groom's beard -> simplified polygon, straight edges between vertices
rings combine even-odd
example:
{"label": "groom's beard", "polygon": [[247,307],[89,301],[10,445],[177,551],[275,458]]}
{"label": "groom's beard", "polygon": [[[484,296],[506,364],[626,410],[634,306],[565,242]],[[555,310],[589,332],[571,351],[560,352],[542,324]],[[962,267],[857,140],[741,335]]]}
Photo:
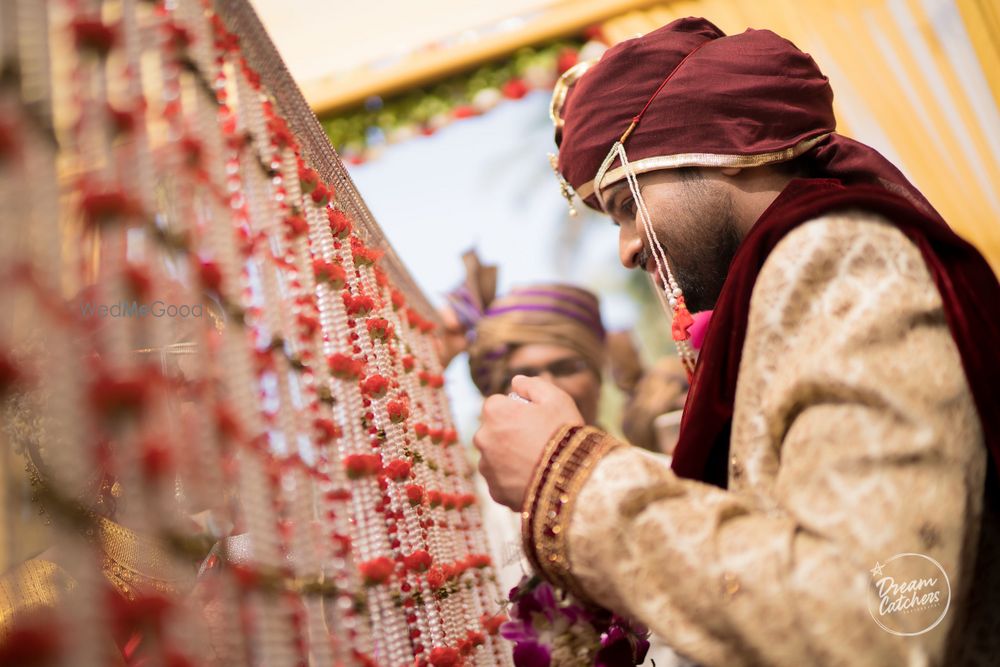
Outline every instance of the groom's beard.
{"label": "groom's beard", "polygon": [[[672,236],[673,248],[666,247],[661,243],[657,243],[665,256],[676,281],[683,292],[685,303],[689,311],[696,312],[713,309],[724,284],[730,264],[740,244],[741,240],[731,205],[720,205],[708,224],[694,234],[677,233]],[[652,258],[648,248],[644,245],[637,259],[640,267],[646,267]]]}

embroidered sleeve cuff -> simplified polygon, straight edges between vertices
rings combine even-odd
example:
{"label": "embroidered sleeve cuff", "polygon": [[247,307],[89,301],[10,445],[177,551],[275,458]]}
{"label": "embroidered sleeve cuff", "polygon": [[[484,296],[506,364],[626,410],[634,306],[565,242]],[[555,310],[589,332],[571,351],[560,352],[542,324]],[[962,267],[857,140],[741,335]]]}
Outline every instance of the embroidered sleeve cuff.
{"label": "embroidered sleeve cuff", "polygon": [[535,471],[526,498],[522,513],[522,536],[525,554],[538,574],[557,586],[574,593],[579,599],[586,600],[586,596],[576,585],[572,575],[567,550],[567,533],[575,499],[586,482],[594,466],[605,454],[622,444],[607,434],[593,427],[572,426],[561,428],[549,442]]}

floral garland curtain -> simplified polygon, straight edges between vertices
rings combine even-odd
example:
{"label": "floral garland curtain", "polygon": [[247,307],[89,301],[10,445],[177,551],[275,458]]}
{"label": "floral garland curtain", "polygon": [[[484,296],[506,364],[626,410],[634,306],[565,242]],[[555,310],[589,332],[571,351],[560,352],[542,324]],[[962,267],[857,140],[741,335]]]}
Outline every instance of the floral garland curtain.
{"label": "floral garland curtain", "polygon": [[[503,618],[466,459],[456,439],[434,346],[432,315],[378,229],[245,0],[56,0],[0,3],[0,226],[0,307],[7,316],[0,332],[0,396],[3,410],[0,524],[0,664],[90,665],[506,665],[511,656],[495,634]],[[28,544],[28,514],[49,526],[42,545]]]}

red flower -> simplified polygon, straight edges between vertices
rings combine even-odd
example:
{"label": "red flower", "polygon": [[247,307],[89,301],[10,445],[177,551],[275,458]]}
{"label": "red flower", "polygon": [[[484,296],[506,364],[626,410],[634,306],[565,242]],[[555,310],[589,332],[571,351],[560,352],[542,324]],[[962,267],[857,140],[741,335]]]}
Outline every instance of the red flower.
{"label": "red flower", "polygon": [[158,438],[149,437],[140,444],[141,458],[141,464],[143,473],[148,480],[160,480],[172,469],[173,462],[169,443]]}
{"label": "red flower", "polygon": [[374,374],[368,377],[361,382],[361,391],[366,395],[376,398],[381,398],[388,392],[389,386],[389,381],[381,375]]}
{"label": "red flower", "polygon": [[392,334],[392,328],[389,322],[383,318],[371,318],[365,323],[370,337],[374,340],[386,341]]}
{"label": "red flower", "polygon": [[584,29],[583,34],[584,38],[589,41],[597,41],[607,43],[603,31],[603,26],[599,24],[596,24]]}
{"label": "red flower", "polygon": [[390,296],[393,309],[398,310],[405,305],[405,299],[403,295],[399,290],[393,289]]}
{"label": "red flower", "polygon": [[208,260],[203,260],[199,265],[199,279],[204,289],[217,293],[221,291],[222,275],[221,270],[217,264]]}
{"label": "red flower", "polygon": [[466,636],[467,641],[474,646],[479,646],[485,644],[486,638],[481,632],[473,630],[468,630]]}
{"label": "red flower", "polygon": [[180,140],[180,152],[184,159],[185,166],[191,169],[195,169],[201,165],[201,162],[203,150],[201,142],[196,138],[191,136],[186,136]]}
{"label": "red flower", "polygon": [[342,266],[338,264],[320,259],[313,260],[313,268],[317,280],[328,283],[332,289],[342,289],[346,282],[346,274]]}
{"label": "red flower", "polygon": [[325,497],[328,501],[346,501],[352,499],[352,492],[347,489],[338,489],[326,492]]}
{"label": "red flower", "polygon": [[90,51],[99,56],[106,56],[115,45],[118,39],[118,32],[116,27],[107,25],[98,19],[89,19],[78,17],[71,24],[75,44],[77,48],[83,51]]}
{"label": "red flower", "polygon": [[360,564],[359,569],[364,579],[366,585],[370,586],[380,584],[386,582],[391,576],[394,569],[394,565],[392,560],[386,557],[379,557]]}
{"label": "red flower", "polygon": [[429,433],[432,443],[436,444],[440,444],[443,440],[443,429],[430,429]]}
{"label": "red flower", "polygon": [[140,415],[143,411],[149,398],[150,388],[150,382],[148,378],[136,377],[115,377],[103,372],[90,386],[90,404],[103,417],[110,420]]}
{"label": "red flower", "polygon": [[432,561],[431,555],[426,550],[417,550],[404,557],[403,561],[406,568],[411,571],[421,573],[426,571],[431,567]]}
{"label": "red flower", "polygon": [[4,396],[17,384],[23,380],[23,374],[11,357],[0,351],[0,397]]}
{"label": "red flower", "polygon": [[284,225],[286,228],[288,238],[296,238],[304,235],[308,233],[308,222],[302,215],[289,215],[284,221]]}
{"label": "red flower", "polygon": [[55,619],[49,619],[44,612],[40,614],[32,614],[23,619],[15,615],[13,627],[8,628],[6,635],[0,643],[0,664],[27,667],[51,665],[56,663],[62,651],[62,636],[54,627]]}
{"label": "red flower", "polygon": [[693,325],[695,321],[683,302],[683,297],[678,302],[671,325],[672,336],[675,341],[684,341],[691,338],[689,330]]}
{"label": "red flower", "polygon": [[318,418],[314,420],[313,425],[317,433],[317,441],[321,444],[328,444],[335,439],[341,437],[342,433],[341,429],[331,420],[323,418]]}
{"label": "red flower", "polygon": [[233,440],[240,437],[241,430],[236,418],[230,410],[224,405],[217,405],[215,412],[216,429],[221,436],[226,439]]}
{"label": "red flower", "polygon": [[345,380],[352,379],[359,379],[363,376],[364,366],[362,361],[341,353],[337,353],[328,357],[327,359],[332,375],[337,378]]}
{"label": "red flower", "polygon": [[442,501],[442,493],[437,490],[429,490],[426,495],[428,500],[429,505],[433,508],[441,505]]}
{"label": "red flower", "polygon": [[319,186],[319,178],[317,173],[312,169],[308,167],[300,166],[299,171],[299,177],[300,185],[303,195],[307,195],[314,191]]}
{"label": "red flower", "polygon": [[[278,116],[272,116],[268,121],[268,129],[271,136],[272,143],[279,148],[292,147],[295,143],[294,138],[284,119]],[[236,43],[238,46],[238,39]]]}
{"label": "red flower", "polygon": [[353,296],[345,291],[343,298],[347,314],[352,317],[360,317],[368,315],[375,307],[374,301],[371,297],[362,295],[357,296]]}
{"label": "red flower", "polygon": [[410,484],[405,487],[405,492],[408,502],[413,506],[419,506],[424,498],[424,488],[418,484]]}
{"label": "red flower", "polygon": [[141,206],[121,189],[113,189],[100,191],[86,191],[81,199],[80,206],[85,223],[92,227],[98,227],[130,217],[137,216],[141,213]]}
{"label": "red flower", "polygon": [[119,110],[108,103],[106,110],[109,122],[116,135],[128,135],[134,131],[136,124],[136,119],[135,114],[131,111]]}
{"label": "red flower", "polygon": [[353,238],[351,240],[352,253],[355,265],[360,266],[370,266],[375,264],[381,256],[381,253],[373,249],[366,247],[359,239]]}
{"label": "red flower", "polygon": [[344,212],[333,209],[328,209],[327,212],[332,235],[337,239],[344,239],[349,236],[353,228],[351,221]]}
{"label": "red flower", "polygon": [[378,474],[381,469],[381,458],[376,454],[355,454],[344,457],[343,463],[349,479],[357,479]]}
{"label": "red flower", "polygon": [[319,320],[315,317],[300,312],[297,316],[297,321],[302,331],[303,340],[307,340],[313,336],[319,329]]}
{"label": "red flower", "polygon": [[476,500],[475,495],[471,494],[464,494],[459,496],[458,497],[458,506],[463,509],[470,507],[475,504]]}
{"label": "red flower", "polygon": [[157,631],[161,628],[169,612],[174,605],[173,601],[166,596],[153,593],[139,594],[133,599],[129,599],[109,591],[108,605],[110,609],[114,628],[122,634],[128,635],[140,629]]}
{"label": "red flower", "polygon": [[404,371],[408,373],[412,371],[415,367],[415,359],[412,355],[407,355],[402,357],[402,364]]}
{"label": "red flower", "polygon": [[325,208],[331,199],[331,193],[325,185],[317,183],[316,187],[311,191],[310,196],[313,202],[320,208]]}
{"label": "red flower", "polygon": [[399,459],[391,460],[386,466],[385,471],[389,478],[395,481],[404,481],[410,477],[412,465],[407,461]]}
{"label": "red flower", "polygon": [[176,50],[180,50],[189,47],[193,41],[191,35],[187,29],[172,21],[167,23],[164,27],[167,33],[167,44]]}
{"label": "red flower", "polygon": [[571,48],[564,48],[559,54],[557,58],[557,71],[560,75],[577,64],[579,60],[579,56],[577,51]]}
{"label": "red flower", "polygon": [[431,650],[429,658],[429,662],[432,667],[458,667],[461,663],[461,657],[459,653],[456,649],[449,647],[437,647]]}
{"label": "red flower", "polygon": [[333,543],[339,548],[339,554],[344,555],[350,553],[352,546],[352,542],[350,536],[341,534],[335,534],[332,538]]}
{"label": "red flower", "polygon": [[141,267],[129,263],[124,270],[124,278],[127,286],[132,295],[141,300],[145,300],[149,294],[152,287],[152,282],[147,271]]}
{"label": "red flower", "polygon": [[427,425],[421,422],[417,422],[419,423],[414,424],[413,429],[418,439],[422,439],[428,436],[429,430]]}
{"label": "red flower", "polygon": [[432,373],[425,371],[421,371],[418,375],[422,386],[428,386],[435,389],[443,387],[444,379],[442,375]]}
{"label": "red flower", "polygon": [[449,510],[454,510],[457,506],[457,499],[455,495],[450,493],[442,493],[442,500],[444,509]]}
{"label": "red flower", "polygon": [[443,445],[448,446],[454,444],[458,441],[458,437],[456,431],[453,429],[448,429],[443,431],[442,437]]}
{"label": "red flower", "polygon": [[389,401],[387,404],[387,409],[390,419],[394,423],[400,423],[409,417],[409,409],[403,401]]}
{"label": "red flower", "polygon": [[406,313],[406,317],[408,326],[418,330],[423,321],[419,314],[415,310],[411,309],[407,309]]}
{"label": "red flower", "polygon": [[479,112],[473,105],[461,105],[456,107],[452,110],[452,114],[455,119],[463,119],[476,116]]}
{"label": "red flower", "polygon": [[430,568],[426,575],[426,580],[428,584],[433,590],[437,590],[444,586],[447,581],[447,577],[443,569],[439,566],[435,566]]}
{"label": "red flower", "polygon": [[383,289],[389,286],[389,282],[388,277],[386,273],[381,268],[376,266],[373,270],[374,277],[378,286]]}
{"label": "red flower", "polygon": [[491,565],[491,557],[486,554],[470,554],[467,559],[470,566],[478,569],[482,569]]}
{"label": "red flower", "polygon": [[529,88],[523,80],[515,77],[507,81],[501,88],[502,94],[509,99],[521,99],[529,92]]}
{"label": "red flower", "polygon": [[493,635],[497,634],[501,625],[510,619],[504,614],[491,615],[483,614],[480,619],[481,624],[488,634]]}
{"label": "red flower", "polygon": [[13,125],[4,119],[0,119],[0,162],[18,152],[20,145],[17,131]]}
{"label": "red flower", "polygon": [[360,667],[379,667],[378,663],[372,658],[356,649],[352,649],[352,654],[356,662],[362,666]]}

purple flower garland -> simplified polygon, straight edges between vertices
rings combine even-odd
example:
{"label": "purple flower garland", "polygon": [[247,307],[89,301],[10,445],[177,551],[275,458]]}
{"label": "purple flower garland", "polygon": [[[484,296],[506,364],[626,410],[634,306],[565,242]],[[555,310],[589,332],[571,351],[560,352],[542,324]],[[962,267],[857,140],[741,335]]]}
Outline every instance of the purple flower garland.
{"label": "purple flower garland", "polygon": [[649,647],[647,629],[607,610],[583,605],[536,576],[524,578],[509,594],[511,620],[501,626],[500,633],[506,639],[514,643],[513,658],[516,667],[562,667],[572,665],[592,665],[596,667],[633,667],[643,662]]}

